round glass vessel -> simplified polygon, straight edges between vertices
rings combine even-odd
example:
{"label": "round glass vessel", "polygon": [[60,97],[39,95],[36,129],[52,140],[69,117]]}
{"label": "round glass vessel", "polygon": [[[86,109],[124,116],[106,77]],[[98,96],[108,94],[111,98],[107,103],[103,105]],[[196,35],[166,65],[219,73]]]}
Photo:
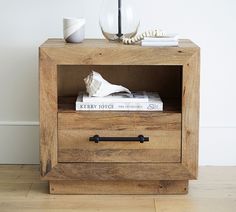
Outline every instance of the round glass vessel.
{"label": "round glass vessel", "polygon": [[130,38],[136,35],[140,22],[139,16],[135,6],[137,2],[134,0],[103,0],[102,8],[101,9],[100,16],[99,20],[101,29],[104,36],[109,40],[114,41],[118,41],[122,39],[123,37]]}

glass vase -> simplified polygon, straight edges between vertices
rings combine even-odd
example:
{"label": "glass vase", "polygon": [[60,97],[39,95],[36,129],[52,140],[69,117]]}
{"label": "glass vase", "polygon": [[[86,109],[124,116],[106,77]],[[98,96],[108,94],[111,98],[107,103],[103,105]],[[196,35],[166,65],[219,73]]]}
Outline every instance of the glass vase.
{"label": "glass vase", "polygon": [[102,32],[105,38],[112,41],[118,41],[122,40],[123,37],[128,38],[130,38],[136,35],[139,27],[140,21],[137,9],[136,10],[135,5],[138,3],[134,0],[103,0],[102,8],[101,8],[99,21]]}

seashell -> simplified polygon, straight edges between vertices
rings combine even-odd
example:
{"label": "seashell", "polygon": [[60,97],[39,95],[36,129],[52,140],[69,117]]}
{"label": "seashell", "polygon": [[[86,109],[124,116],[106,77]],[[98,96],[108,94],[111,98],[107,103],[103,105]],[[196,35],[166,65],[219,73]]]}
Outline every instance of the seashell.
{"label": "seashell", "polygon": [[122,41],[123,41],[123,44],[130,45],[128,44],[133,44],[137,42],[141,41],[146,37],[161,37],[165,36],[165,35],[164,31],[157,29],[156,30],[148,31],[145,32],[141,34],[131,38],[126,38],[124,37]]}
{"label": "seashell", "polygon": [[98,97],[104,97],[114,93],[120,92],[124,92],[131,93],[128,89],[120,85],[116,85],[112,84],[107,81],[98,73],[94,71],[92,71],[84,80],[86,86],[87,94],[88,92],[89,96]]}

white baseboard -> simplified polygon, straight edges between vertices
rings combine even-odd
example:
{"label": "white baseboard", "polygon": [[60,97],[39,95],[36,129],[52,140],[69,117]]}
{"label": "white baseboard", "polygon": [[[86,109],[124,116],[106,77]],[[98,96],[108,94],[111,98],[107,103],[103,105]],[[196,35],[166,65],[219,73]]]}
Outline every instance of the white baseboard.
{"label": "white baseboard", "polygon": [[[39,131],[38,122],[6,122],[0,126],[0,164],[39,164]],[[232,127],[227,128],[225,127],[201,127],[200,130],[199,160],[199,165],[226,166],[236,166],[236,128]]]}
{"label": "white baseboard", "polygon": [[0,121],[0,126],[39,126],[39,122],[35,121]]}

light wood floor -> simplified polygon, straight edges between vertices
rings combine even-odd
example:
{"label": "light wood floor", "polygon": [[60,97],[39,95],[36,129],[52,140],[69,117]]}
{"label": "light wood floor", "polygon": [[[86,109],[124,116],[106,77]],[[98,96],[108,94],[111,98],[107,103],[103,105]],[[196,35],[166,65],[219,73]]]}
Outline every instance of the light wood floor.
{"label": "light wood floor", "polygon": [[190,190],[188,195],[172,196],[135,195],[49,195],[47,183],[39,181],[39,166],[31,165],[0,165],[0,212],[28,211],[32,212],[37,211],[43,212],[50,211],[73,211],[90,212],[94,211],[107,212],[134,212],[156,212],[154,211],[167,212],[236,212],[236,167],[200,167],[199,180],[190,182]]}

